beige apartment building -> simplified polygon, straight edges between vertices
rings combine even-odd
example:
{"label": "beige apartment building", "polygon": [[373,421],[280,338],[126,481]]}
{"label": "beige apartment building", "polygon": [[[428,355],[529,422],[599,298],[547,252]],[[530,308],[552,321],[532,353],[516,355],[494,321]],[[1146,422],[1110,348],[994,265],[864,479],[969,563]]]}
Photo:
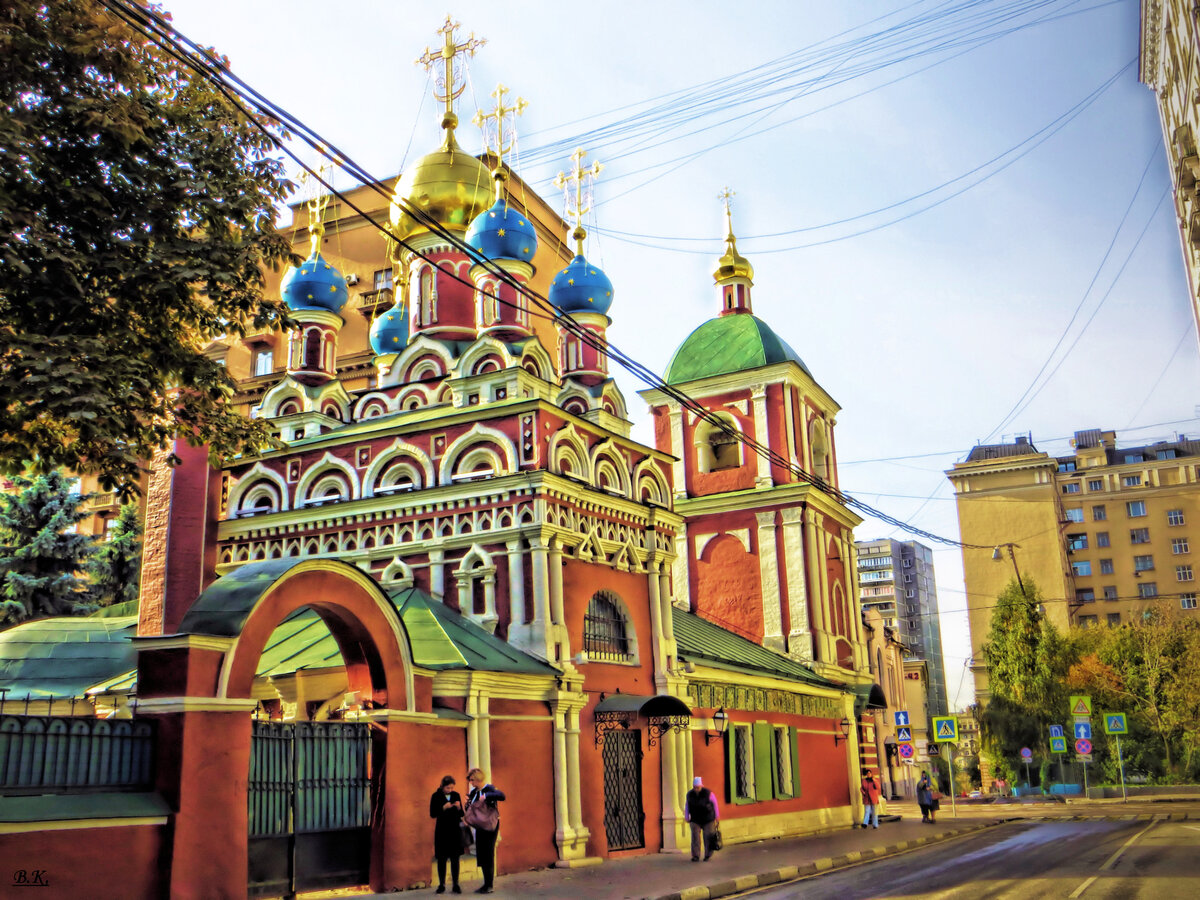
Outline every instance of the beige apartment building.
{"label": "beige apartment building", "polygon": [[1200,541],[1200,440],[1185,439],[1119,448],[1115,431],[1076,431],[1071,455],[1053,456],[1039,450],[1024,436],[1011,443],[974,446],[966,460],[946,472],[955,490],[962,542],[964,573],[977,700],[987,700],[989,684],[981,650],[989,632],[995,599],[1015,576],[1034,582],[1043,594],[1045,614],[1057,628],[1116,626],[1140,616],[1153,605],[1168,605],[1189,615],[1197,615],[1196,571],[1200,565],[1192,543]]}

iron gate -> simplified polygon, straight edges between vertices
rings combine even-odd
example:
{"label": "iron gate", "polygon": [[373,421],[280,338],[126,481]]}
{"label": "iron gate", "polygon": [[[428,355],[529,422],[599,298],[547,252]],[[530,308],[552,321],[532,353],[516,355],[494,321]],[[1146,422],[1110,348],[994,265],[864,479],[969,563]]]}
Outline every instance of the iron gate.
{"label": "iron gate", "polygon": [[642,805],[641,764],[641,734],[639,729],[610,731],[604,736],[603,751],[605,811],[605,826],[609,850],[622,850],[644,847],[644,811]]}
{"label": "iron gate", "polygon": [[299,891],[363,884],[369,880],[370,844],[370,729],[366,723],[328,722],[275,722],[254,720],[253,724],[248,796],[249,812],[248,892],[250,897],[291,895]]}

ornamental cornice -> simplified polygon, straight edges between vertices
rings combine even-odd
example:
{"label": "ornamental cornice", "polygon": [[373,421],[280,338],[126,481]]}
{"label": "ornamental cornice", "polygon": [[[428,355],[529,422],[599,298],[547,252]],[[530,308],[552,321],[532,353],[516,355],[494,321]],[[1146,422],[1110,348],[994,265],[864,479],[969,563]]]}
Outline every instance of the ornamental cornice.
{"label": "ornamental cornice", "polygon": [[509,699],[542,701],[551,702],[559,695],[558,674],[535,675],[520,673],[506,673],[459,669],[443,671],[435,675],[433,682],[433,697],[465,697],[476,693],[491,699]]}

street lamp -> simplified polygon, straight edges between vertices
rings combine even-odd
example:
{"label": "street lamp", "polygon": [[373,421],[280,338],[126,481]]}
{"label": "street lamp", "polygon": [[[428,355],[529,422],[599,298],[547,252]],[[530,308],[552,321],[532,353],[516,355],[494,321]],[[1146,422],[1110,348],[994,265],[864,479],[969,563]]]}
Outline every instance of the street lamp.
{"label": "street lamp", "polygon": [[838,725],[841,731],[840,737],[835,730],[834,735],[835,747],[839,745],[842,741],[848,740],[851,724],[850,720],[845,716]]}
{"label": "street lamp", "polygon": [[992,557],[993,561],[1001,561],[1003,558],[1002,548],[1007,548],[1011,560],[1013,565],[1017,581],[1023,597],[1029,597],[1026,593],[1017,563],[1015,557],[1015,548],[1019,547],[1019,544],[1010,542],[995,546]]}
{"label": "street lamp", "polygon": [[712,739],[720,739],[726,732],[728,725],[728,715],[723,707],[713,712],[712,719],[712,725],[716,732],[715,734],[706,729],[704,736],[707,747]]}

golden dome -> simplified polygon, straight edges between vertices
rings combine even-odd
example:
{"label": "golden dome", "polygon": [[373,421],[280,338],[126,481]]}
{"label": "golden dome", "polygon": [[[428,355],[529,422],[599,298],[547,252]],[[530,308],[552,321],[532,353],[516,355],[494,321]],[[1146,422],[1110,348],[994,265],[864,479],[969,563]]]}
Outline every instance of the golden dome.
{"label": "golden dome", "polygon": [[726,251],[718,261],[717,267],[713,274],[715,280],[719,282],[736,277],[752,280],[753,276],[753,268],[747,259],[740,255],[736,247],[736,241],[731,231],[726,237]]}
{"label": "golden dome", "polygon": [[405,212],[406,207],[424,211],[444,226],[465,230],[472,220],[491,205],[494,193],[491,175],[483,163],[460,148],[455,140],[453,128],[448,128],[442,147],[418,160],[397,182],[390,210],[390,219],[396,238],[405,239],[429,229]]}

